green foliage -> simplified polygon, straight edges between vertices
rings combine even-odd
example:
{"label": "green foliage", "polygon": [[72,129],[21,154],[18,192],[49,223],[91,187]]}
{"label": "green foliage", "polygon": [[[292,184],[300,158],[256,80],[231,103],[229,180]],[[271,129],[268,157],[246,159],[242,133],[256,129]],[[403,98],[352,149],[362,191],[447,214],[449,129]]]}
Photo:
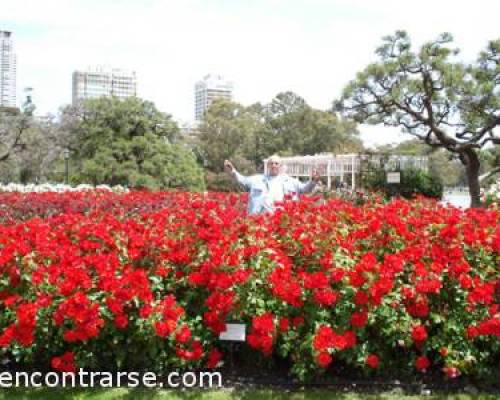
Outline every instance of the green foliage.
{"label": "green foliage", "polygon": [[428,173],[424,171],[412,168],[407,168],[401,171],[400,180],[400,184],[396,185],[387,183],[386,172],[383,170],[378,170],[364,177],[363,182],[363,186],[370,189],[383,191],[387,194],[398,194],[406,198],[411,198],[416,195],[420,194],[428,197],[441,198],[443,193],[443,186],[441,181],[438,176]]}
{"label": "green foliage", "polygon": [[32,115],[22,112],[15,108],[0,107],[0,163],[6,161],[14,154],[21,151],[25,148],[24,138],[32,123]]}
{"label": "green foliage", "polygon": [[50,133],[48,128],[53,125],[51,119],[35,119],[32,114],[34,109],[33,103],[26,103],[22,111],[15,109],[0,109],[0,182],[16,182],[27,183],[41,180],[49,166],[48,154],[53,151],[55,146],[48,140]]}
{"label": "green foliage", "polygon": [[[69,128],[72,135],[73,156],[71,160],[73,167],[72,182],[79,183],[122,185],[131,187],[155,189],[182,188],[192,190],[204,190],[204,184],[202,171],[197,164],[193,153],[177,142],[178,129],[171,117],[157,110],[152,103],[135,98],[122,100],[115,98],[100,98],[84,101],[79,111],[79,118],[74,119]],[[75,112],[70,107],[65,113]]]}
{"label": "green foliage", "polygon": [[308,105],[302,98],[291,92],[285,92],[277,95],[266,109],[265,121],[269,127],[269,131],[272,138],[269,149],[269,153],[273,153],[310,155],[323,152],[350,152],[362,149],[362,145],[359,139],[356,124],[351,121],[343,120],[333,113],[314,109]]}
{"label": "green foliage", "polygon": [[[222,173],[224,159],[231,159],[241,172],[252,173],[262,169],[262,160],[273,153],[284,155],[304,155],[325,152],[356,152],[363,148],[354,122],[342,119],[336,114],[312,108],[299,96],[291,92],[285,92],[277,95],[269,104],[263,105],[259,103],[246,107],[236,103],[224,100],[214,101],[205,115],[196,148],[203,158],[208,169],[215,174]],[[209,188],[213,184],[215,189],[228,188],[222,177],[216,179],[211,176]]]}
{"label": "green foliage", "polygon": [[[452,153],[448,152],[444,149],[434,148],[428,146],[423,142],[417,139],[413,139],[402,142],[396,145],[387,145],[377,146],[377,153],[392,155],[424,156],[428,157],[428,165],[430,174],[439,178],[444,187],[461,186],[466,185],[466,181],[465,170],[458,159]],[[480,158],[483,153],[488,153],[487,149],[480,152]],[[481,163],[487,168],[485,163]]]}
{"label": "green foliage", "polygon": [[202,126],[200,127],[199,148],[206,162],[208,169],[214,172],[223,172],[223,163],[225,159],[233,158],[237,156],[243,156],[245,145],[253,134],[255,128],[252,114],[244,107],[236,103],[224,100],[216,100],[212,104],[205,116]]}

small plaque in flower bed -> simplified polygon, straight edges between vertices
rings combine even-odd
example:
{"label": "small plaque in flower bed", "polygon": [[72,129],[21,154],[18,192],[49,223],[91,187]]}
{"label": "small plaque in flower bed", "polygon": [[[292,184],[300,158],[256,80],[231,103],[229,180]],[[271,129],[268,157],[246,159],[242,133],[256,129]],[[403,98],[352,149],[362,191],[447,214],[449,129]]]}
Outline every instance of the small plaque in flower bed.
{"label": "small plaque in flower bed", "polygon": [[244,342],[246,339],[246,325],[241,323],[226,323],[226,330],[220,333],[219,338],[222,341],[229,341]]}

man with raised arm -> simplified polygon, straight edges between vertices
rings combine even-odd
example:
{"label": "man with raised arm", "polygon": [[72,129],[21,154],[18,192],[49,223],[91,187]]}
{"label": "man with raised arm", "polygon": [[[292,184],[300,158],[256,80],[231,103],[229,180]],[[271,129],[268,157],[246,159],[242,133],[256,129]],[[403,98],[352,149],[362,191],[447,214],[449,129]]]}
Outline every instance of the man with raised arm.
{"label": "man with raised arm", "polygon": [[276,207],[275,203],[284,200],[286,195],[291,195],[294,200],[298,200],[298,194],[310,192],[314,189],[316,183],[320,180],[320,176],[317,170],[313,170],[311,178],[308,182],[304,183],[281,172],[281,161],[279,157],[275,155],[267,159],[267,173],[248,176],[240,175],[230,161],[225,160],[224,165],[225,169],[242,185],[249,191],[248,214],[257,214],[265,212],[273,212]]}

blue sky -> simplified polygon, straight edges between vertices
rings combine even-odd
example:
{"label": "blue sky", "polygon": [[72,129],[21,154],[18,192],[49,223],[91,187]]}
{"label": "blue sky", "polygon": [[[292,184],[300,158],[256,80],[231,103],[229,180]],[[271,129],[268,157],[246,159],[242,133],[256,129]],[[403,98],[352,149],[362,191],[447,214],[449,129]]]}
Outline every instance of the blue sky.
{"label": "blue sky", "polygon": [[[196,81],[209,72],[221,74],[235,83],[235,100],[245,104],[270,101],[279,91],[291,90],[302,96],[312,106],[326,110],[356,72],[375,60],[374,51],[383,36],[391,34],[397,29],[406,29],[416,45],[436,37],[443,31],[451,32],[464,60],[472,61],[489,40],[500,37],[500,2],[493,0],[459,1],[437,0],[403,1],[381,0],[90,0],[0,0],[0,29],[13,30],[18,62],[19,98],[25,86],[34,87],[34,97],[39,113],[56,113],[59,107],[71,102],[71,74],[73,70],[99,64],[137,70],[140,96],[155,102],[158,108],[171,114],[179,121],[192,121],[194,110],[193,88]],[[362,127],[363,137],[368,144],[397,141],[403,138],[397,130],[378,127]]]}

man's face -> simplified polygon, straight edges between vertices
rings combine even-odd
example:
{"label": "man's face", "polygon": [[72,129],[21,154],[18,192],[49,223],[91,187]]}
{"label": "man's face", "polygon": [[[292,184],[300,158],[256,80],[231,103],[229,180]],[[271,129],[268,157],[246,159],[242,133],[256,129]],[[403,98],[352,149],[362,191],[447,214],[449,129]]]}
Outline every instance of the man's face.
{"label": "man's face", "polygon": [[268,173],[270,176],[274,176],[279,175],[280,169],[280,162],[276,160],[270,160],[267,165]]}

